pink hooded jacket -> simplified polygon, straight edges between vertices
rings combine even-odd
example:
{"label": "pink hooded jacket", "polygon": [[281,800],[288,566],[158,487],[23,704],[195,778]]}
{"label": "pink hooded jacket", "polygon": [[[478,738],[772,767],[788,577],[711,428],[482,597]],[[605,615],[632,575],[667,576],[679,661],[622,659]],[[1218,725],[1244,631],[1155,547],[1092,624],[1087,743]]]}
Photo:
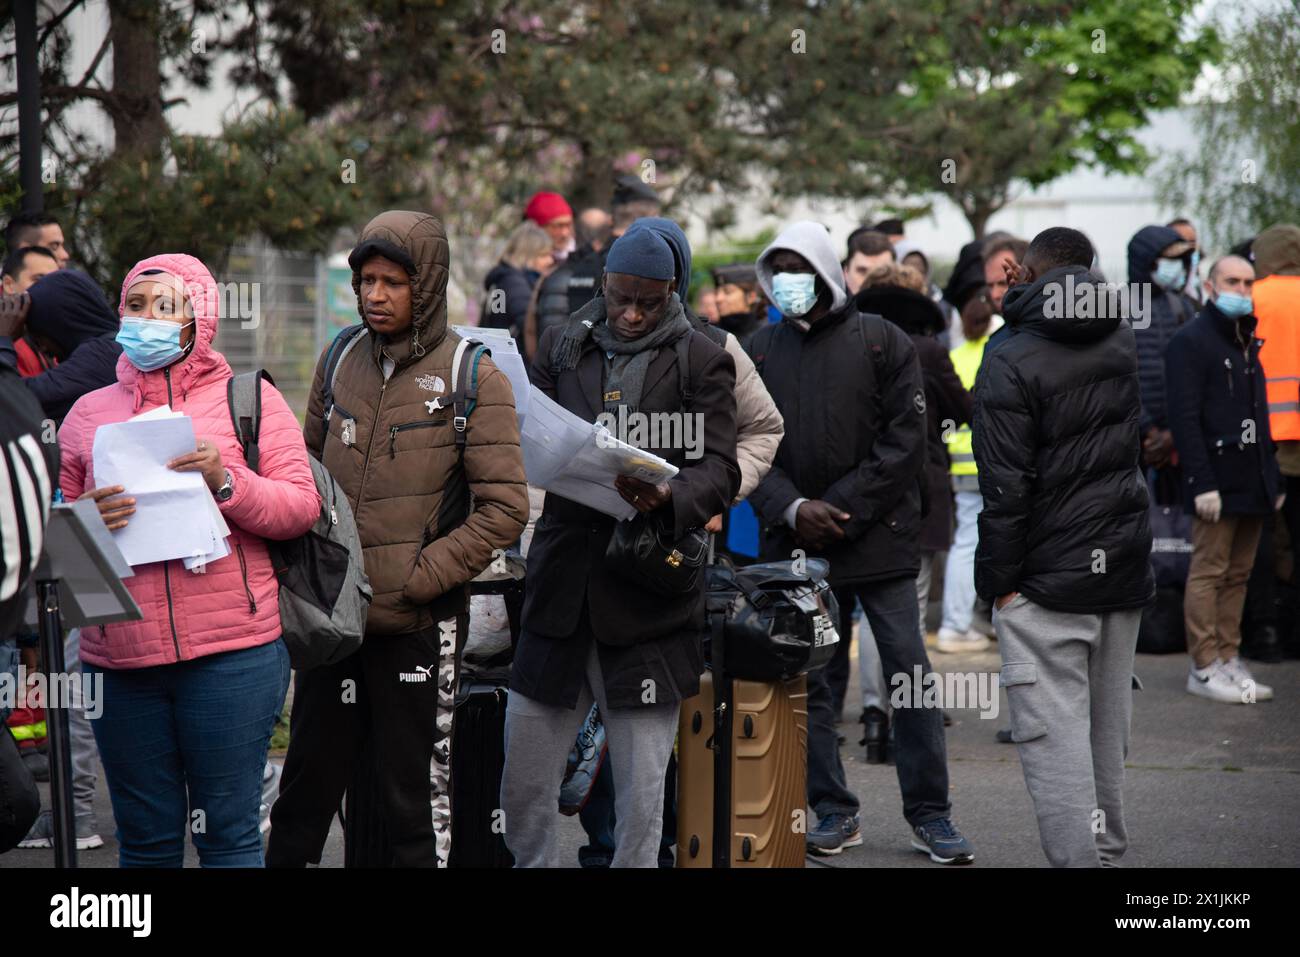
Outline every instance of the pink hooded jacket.
{"label": "pink hooded jacket", "polygon": [[157,268],[181,280],[194,311],[196,340],[185,358],[159,370],[141,372],[122,355],[116,366],[117,383],[83,395],[73,406],[58,433],[61,455],[60,487],[69,502],[97,486],[92,472],[94,431],[102,424],[117,423],[164,404],[192,417],[196,436],[218,443],[223,466],[232,474],[233,496],[219,507],[231,530],[229,556],[208,564],[202,574],[186,570],[181,559],[138,565],[126,583],[144,619],[82,630],[81,657],[95,666],[111,669],[143,668],[272,643],[280,634],[278,584],[264,539],[290,539],[308,531],[321,509],[299,423],[278,390],[263,382],[259,474],[248,469],[233,430],[225,389],[233,371],[212,345],[217,328],[219,299],[215,281],[202,262],[188,255],[164,254],[139,262],[124,280],[119,313],[123,312],[127,290],[143,271]]}

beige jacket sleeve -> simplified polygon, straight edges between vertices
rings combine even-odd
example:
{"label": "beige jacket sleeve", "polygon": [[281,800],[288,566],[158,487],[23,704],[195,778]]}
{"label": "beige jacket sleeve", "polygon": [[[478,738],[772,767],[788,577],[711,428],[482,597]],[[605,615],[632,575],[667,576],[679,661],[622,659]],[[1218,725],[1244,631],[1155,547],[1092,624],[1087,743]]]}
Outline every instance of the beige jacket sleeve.
{"label": "beige jacket sleeve", "polygon": [[737,440],[737,457],[741,473],[741,483],[735,502],[741,501],[751,493],[770,469],[784,433],[783,419],[750,358],[734,335],[727,333],[725,349],[734,359],[736,370]]}

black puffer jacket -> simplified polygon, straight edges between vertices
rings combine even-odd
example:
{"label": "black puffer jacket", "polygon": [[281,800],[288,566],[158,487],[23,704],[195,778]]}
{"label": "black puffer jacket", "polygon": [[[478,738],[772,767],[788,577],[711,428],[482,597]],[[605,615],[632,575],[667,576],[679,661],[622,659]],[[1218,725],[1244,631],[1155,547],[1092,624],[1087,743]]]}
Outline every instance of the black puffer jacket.
{"label": "black puffer jacket", "polygon": [[[1181,240],[1181,236],[1171,228],[1152,225],[1139,230],[1131,239],[1128,246],[1128,266],[1129,282],[1149,284],[1151,291],[1151,315],[1145,328],[1135,327],[1141,402],[1140,433],[1145,434],[1150,427],[1169,429],[1165,372],[1165,350],[1180,326],[1196,314],[1197,306],[1179,290],[1164,291],[1154,283],[1152,276],[1160,251]],[[1190,265],[1190,253],[1184,263]]]}
{"label": "black puffer jacket", "polygon": [[[852,301],[816,322],[806,334],[788,321],[759,328],[746,345],[787,426],[773,466],[748,499],[762,520],[761,547],[764,560],[789,559],[795,547],[792,530],[784,524],[784,512],[797,498],[822,499],[850,514],[843,541],[814,556],[830,560],[830,584],[837,586],[916,575],[919,570],[920,482],[926,454],[926,400],[921,371],[911,339],[896,326],[877,315],[862,314]],[[869,342],[879,346],[883,357],[877,362],[869,353]]]}
{"label": "black puffer jacket", "polygon": [[986,349],[975,387],[973,442],[984,506],[980,516],[975,575],[978,594],[988,600],[1017,590],[1044,607],[1066,612],[1093,613],[1143,606],[1154,596],[1147,487],[1140,471],[1138,372],[1133,330],[1118,317],[1049,319],[1044,316],[1045,287],[1074,274],[1076,287],[1089,278],[1084,267],[1065,267],[1048,272],[1032,284],[1017,286],[1007,293],[1002,310],[1011,332],[994,348]]}

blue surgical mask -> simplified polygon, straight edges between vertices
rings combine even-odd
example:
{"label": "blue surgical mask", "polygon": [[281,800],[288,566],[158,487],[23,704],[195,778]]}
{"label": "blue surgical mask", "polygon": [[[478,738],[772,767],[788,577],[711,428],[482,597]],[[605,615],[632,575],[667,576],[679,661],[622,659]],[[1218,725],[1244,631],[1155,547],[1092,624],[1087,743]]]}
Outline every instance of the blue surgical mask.
{"label": "blue surgical mask", "polygon": [[1200,259],[1200,255],[1198,250],[1194,250],[1191,254],[1190,261],[1190,268],[1189,273],[1191,277],[1196,277]]}
{"label": "blue surgical mask", "polygon": [[1237,318],[1250,314],[1253,305],[1251,297],[1228,292],[1217,292],[1213,302],[1220,312],[1231,318]]}
{"label": "blue surgical mask", "polygon": [[1153,273],[1153,277],[1157,285],[1165,289],[1176,289],[1185,283],[1187,276],[1183,262],[1179,259],[1172,259],[1162,258],[1157,261],[1157,266]]}
{"label": "blue surgical mask", "polygon": [[777,307],[783,315],[795,317],[803,316],[811,310],[816,302],[816,275],[812,273],[776,273],[772,280],[772,297]]}
{"label": "blue surgical mask", "polygon": [[124,316],[116,340],[121,346],[129,361],[140,371],[148,372],[167,366],[186,353],[180,342],[182,330],[193,323],[179,324],[163,320]]}

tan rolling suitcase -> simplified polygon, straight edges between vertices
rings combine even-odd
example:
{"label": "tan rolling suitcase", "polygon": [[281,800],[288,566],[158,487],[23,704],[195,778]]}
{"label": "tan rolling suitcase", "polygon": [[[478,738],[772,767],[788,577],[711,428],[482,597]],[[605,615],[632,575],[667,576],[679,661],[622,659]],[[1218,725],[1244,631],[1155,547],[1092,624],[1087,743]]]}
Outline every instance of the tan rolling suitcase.
{"label": "tan rolling suitcase", "polygon": [[764,682],[722,678],[720,691],[710,670],[702,677],[700,694],[682,703],[678,747],[677,862],[678,867],[804,867],[806,848],[807,693],[804,674],[785,681]]}

